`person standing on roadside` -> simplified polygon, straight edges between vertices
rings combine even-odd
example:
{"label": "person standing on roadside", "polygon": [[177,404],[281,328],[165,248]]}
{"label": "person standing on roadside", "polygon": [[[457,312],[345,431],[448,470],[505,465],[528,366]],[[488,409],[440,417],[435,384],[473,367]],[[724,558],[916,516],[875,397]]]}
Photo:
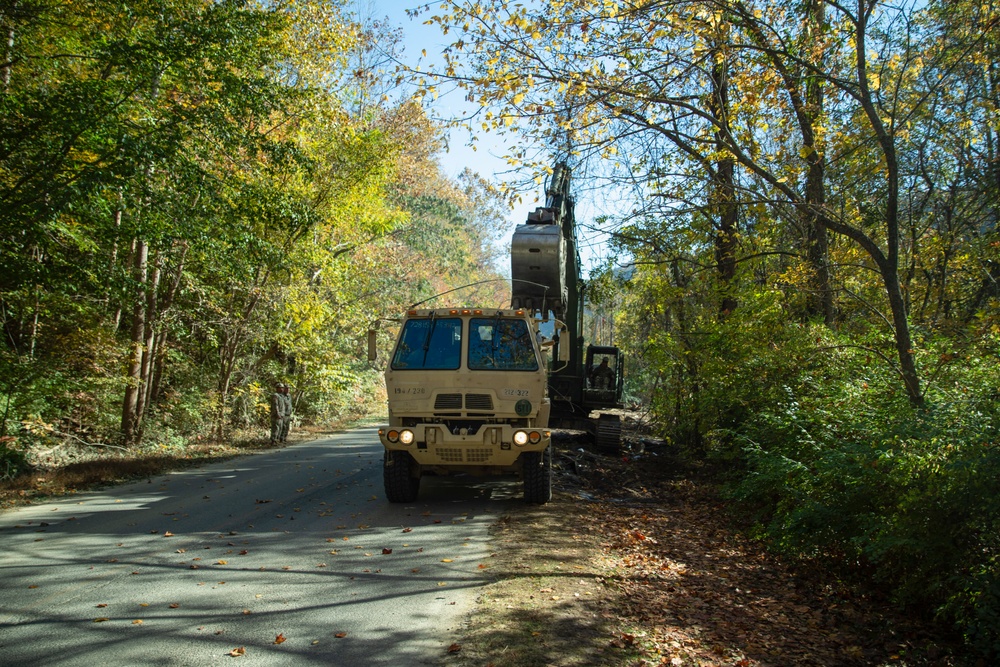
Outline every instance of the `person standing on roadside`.
{"label": "person standing on roadside", "polygon": [[270,443],[272,445],[276,444],[280,439],[284,428],[284,422],[286,411],[286,406],[283,391],[284,384],[279,382],[275,384],[275,390],[270,399],[270,418],[271,422]]}
{"label": "person standing on roadside", "polygon": [[284,443],[287,439],[292,419],[293,408],[292,399],[289,392],[289,388],[287,384],[283,384],[281,392],[285,407],[280,438],[280,442]]}

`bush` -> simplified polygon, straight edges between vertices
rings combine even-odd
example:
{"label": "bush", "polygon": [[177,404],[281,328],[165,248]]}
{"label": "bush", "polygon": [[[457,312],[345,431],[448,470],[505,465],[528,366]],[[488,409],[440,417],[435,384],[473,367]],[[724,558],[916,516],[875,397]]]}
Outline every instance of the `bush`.
{"label": "bush", "polygon": [[1000,380],[997,376],[998,335],[987,332],[959,356],[951,339],[919,341],[928,407],[913,408],[892,365],[892,339],[861,326],[840,334],[818,325],[790,323],[777,295],[764,291],[742,297],[741,307],[724,319],[687,307],[683,330],[648,332],[648,345],[639,352],[654,390],[651,405],[666,437],[687,445],[690,454],[707,457],[726,471],[727,488],[736,508],[745,513],[754,534],[786,557],[820,560],[844,578],[880,587],[899,604],[931,614],[956,627],[982,655],[1000,656]]}
{"label": "bush", "polygon": [[30,467],[28,460],[24,453],[16,448],[15,439],[8,435],[5,442],[0,442],[0,480],[5,481],[11,480],[20,474],[28,471]]}
{"label": "bush", "polygon": [[842,574],[869,577],[887,590],[898,603],[929,610],[958,627],[974,647],[986,655],[1000,655],[1000,583],[996,569],[1000,543],[1000,412],[992,359],[969,357],[953,367],[948,378],[928,391],[928,407],[920,411],[909,404],[888,369],[859,367],[858,360],[842,360],[845,372],[830,372],[822,383],[803,370],[794,385],[784,385],[782,400],[761,409],[726,433],[732,446],[720,449],[739,464],[730,492],[750,514],[758,534],[785,555],[820,559],[840,568]]}

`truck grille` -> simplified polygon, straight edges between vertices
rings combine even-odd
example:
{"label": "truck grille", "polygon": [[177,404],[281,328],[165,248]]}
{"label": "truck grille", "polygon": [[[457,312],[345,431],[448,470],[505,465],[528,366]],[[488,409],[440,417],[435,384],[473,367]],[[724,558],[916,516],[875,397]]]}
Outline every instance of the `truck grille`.
{"label": "truck grille", "polygon": [[462,406],[462,394],[440,394],[435,398],[434,410],[461,410]]}
{"label": "truck grille", "polygon": [[467,394],[465,397],[465,405],[467,409],[481,411],[491,411],[493,408],[492,397],[487,394]]}
{"label": "truck grille", "polygon": [[[488,394],[475,394],[471,393],[464,396],[464,406],[466,410],[480,412],[493,410],[493,405],[492,396]],[[435,399],[434,408],[435,411],[459,411],[463,409],[463,395],[456,393],[450,394],[438,394]]]}
{"label": "truck grille", "polygon": [[466,450],[466,459],[468,463],[486,463],[492,458],[492,449],[479,448],[481,449],[470,449]]}
{"label": "truck grille", "polygon": [[487,463],[491,460],[493,453],[491,449],[487,448],[437,448],[433,451],[442,463]]}
{"label": "truck grille", "polygon": [[458,448],[438,448],[434,451],[441,461],[448,463],[463,463],[462,450]]}

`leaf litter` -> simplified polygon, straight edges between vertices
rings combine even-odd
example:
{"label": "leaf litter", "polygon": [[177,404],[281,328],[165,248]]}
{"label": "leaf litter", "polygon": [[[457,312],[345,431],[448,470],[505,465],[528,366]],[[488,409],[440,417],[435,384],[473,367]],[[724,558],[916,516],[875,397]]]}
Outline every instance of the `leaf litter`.
{"label": "leaf litter", "polygon": [[847,589],[828,573],[782,563],[736,529],[709,477],[669,459],[639,461],[587,453],[585,467],[559,457],[553,501],[543,506],[515,505],[494,527],[489,571],[492,580],[483,590],[459,640],[462,652],[446,655],[446,666],[532,667],[686,665],[703,667],[858,666],[962,665],[943,636],[864,593]]}

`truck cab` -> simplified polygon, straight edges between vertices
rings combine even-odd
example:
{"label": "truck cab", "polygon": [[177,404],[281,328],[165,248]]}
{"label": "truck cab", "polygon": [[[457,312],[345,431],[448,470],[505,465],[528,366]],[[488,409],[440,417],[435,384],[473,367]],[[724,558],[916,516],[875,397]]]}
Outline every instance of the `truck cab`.
{"label": "truck cab", "polygon": [[551,498],[551,434],[548,428],[550,403],[547,394],[548,355],[542,345],[536,320],[523,309],[411,309],[404,318],[385,376],[390,423],[378,432],[385,450],[384,473],[386,496],[390,502],[412,502],[418,494],[420,478],[427,474],[465,473],[478,475],[516,473],[523,478],[525,500],[541,504]]}

